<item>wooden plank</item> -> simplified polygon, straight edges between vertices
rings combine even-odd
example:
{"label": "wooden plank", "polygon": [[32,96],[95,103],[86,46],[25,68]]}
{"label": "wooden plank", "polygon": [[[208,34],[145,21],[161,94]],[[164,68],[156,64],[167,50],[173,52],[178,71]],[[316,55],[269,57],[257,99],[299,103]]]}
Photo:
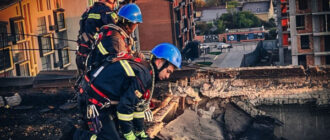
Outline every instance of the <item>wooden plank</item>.
{"label": "wooden plank", "polygon": [[173,97],[174,96],[170,95],[168,96],[163,100],[159,106],[159,107],[152,111],[153,115],[154,115],[161,109],[167,106],[170,101],[171,101]]}
{"label": "wooden plank", "polygon": [[179,101],[180,97],[176,97],[174,98],[173,98],[169,104],[165,107],[163,108],[154,115],[154,121],[157,122],[162,122],[163,120],[168,114],[171,110],[178,106]]}
{"label": "wooden plank", "polygon": [[153,139],[161,130],[164,126],[164,123],[162,122],[158,122],[160,123],[155,123],[148,128],[146,132],[149,136],[149,137]]}

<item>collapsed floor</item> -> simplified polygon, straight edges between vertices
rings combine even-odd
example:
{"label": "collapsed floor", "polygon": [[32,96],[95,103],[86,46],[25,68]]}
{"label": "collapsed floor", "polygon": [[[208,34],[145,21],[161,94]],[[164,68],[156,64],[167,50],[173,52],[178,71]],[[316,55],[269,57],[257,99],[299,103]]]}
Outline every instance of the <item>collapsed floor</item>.
{"label": "collapsed floor", "polygon": [[[153,101],[155,102],[157,107],[153,110],[154,118],[154,123],[147,123],[147,131],[152,138],[159,139],[236,139],[243,138],[248,139],[252,137],[262,139],[279,139],[273,135],[275,125],[280,125],[283,123],[275,118],[270,117],[267,113],[259,109],[258,106],[263,105],[308,104],[323,107],[328,107],[330,99],[330,68],[326,66],[322,67],[314,67],[307,69],[300,67],[271,67],[228,69],[216,69],[201,71],[197,71],[193,69],[178,71],[170,80],[170,81],[159,83],[156,89]],[[23,100],[19,106],[8,109],[0,108],[0,139],[24,139],[28,138],[39,139],[59,139],[65,129],[66,123],[71,120],[76,120],[77,116],[77,112],[74,105],[63,106],[66,100],[72,95],[73,91],[71,88],[48,88],[44,82],[42,88],[22,89],[19,90],[15,89],[9,91],[19,93]],[[2,89],[0,95],[8,94],[7,90]]]}

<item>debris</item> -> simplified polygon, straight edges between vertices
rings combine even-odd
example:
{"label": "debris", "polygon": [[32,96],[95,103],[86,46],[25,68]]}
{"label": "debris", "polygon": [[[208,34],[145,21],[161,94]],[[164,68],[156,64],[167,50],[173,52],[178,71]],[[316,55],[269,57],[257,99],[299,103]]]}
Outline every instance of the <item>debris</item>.
{"label": "debris", "polygon": [[68,102],[64,104],[59,107],[60,109],[65,110],[69,110],[75,108],[77,105],[77,103]]}
{"label": "debris", "polygon": [[18,93],[16,93],[12,96],[8,97],[4,97],[0,96],[0,107],[4,107],[8,108],[10,107],[17,106],[21,103],[22,99]]}
{"label": "debris", "polygon": [[34,107],[32,106],[17,106],[12,109],[18,110],[22,110],[31,109]]}
{"label": "debris", "polygon": [[198,116],[196,112],[186,109],[183,114],[178,117],[165,126],[160,132],[160,134],[158,135],[160,139],[178,139],[182,140],[199,139],[203,140],[206,139],[213,139],[222,140],[224,139],[223,134],[221,128],[215,120],[209,119],[205,119]]}

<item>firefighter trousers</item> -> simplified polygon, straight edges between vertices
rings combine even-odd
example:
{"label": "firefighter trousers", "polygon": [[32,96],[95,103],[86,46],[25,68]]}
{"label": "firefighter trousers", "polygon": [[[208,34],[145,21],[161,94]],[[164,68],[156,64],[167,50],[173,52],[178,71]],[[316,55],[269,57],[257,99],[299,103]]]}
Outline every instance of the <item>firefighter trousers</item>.
{"label": "firefighter trousers", "polygon": [[[73,137],[74,140],[120,140],[120,137],[118,131],[116,122],[118,122],[114,116],[115,110],[115,106],[113,106],[113,107],[101,109],[102,110],[98,109],[99,111],[99,120],[101,121],[102,125],[101,131],[99,133],[95,134],[87,129],[86,128],[88,127],[83,127],[76,130]],[[88,103],[87,96],[80,94],[78,97],[78,106],[83,118],[82,118],[87,126],[86,110]]]}

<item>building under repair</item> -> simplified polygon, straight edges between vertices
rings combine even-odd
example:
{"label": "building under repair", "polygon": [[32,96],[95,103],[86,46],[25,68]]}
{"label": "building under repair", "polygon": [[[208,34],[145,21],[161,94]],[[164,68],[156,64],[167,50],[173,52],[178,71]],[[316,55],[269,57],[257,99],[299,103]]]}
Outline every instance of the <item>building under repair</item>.
{"label": "building under repair", "polygon": [[[152,111],[154,115],[153,123],[147,123],[147,133],[154,139],[238,139],[329,139],[330,117],[329,103],[330,93],[330,66],[315,66],[306,68],[298,66],[286,66],[284,67],[264,67],[217,69],[208,70],[189,68],[176,71],[168,81],[158,83],[152,100],[156,106]],[[75,78],[73,71],[42,71],[39,75],[33,78],[23,78],[1,79],[0,102],[0,139],[60,139],[65,131],[68,123],[78,119],[78,112],[75,104],[67,101],[74,93],[73,85]]]}

